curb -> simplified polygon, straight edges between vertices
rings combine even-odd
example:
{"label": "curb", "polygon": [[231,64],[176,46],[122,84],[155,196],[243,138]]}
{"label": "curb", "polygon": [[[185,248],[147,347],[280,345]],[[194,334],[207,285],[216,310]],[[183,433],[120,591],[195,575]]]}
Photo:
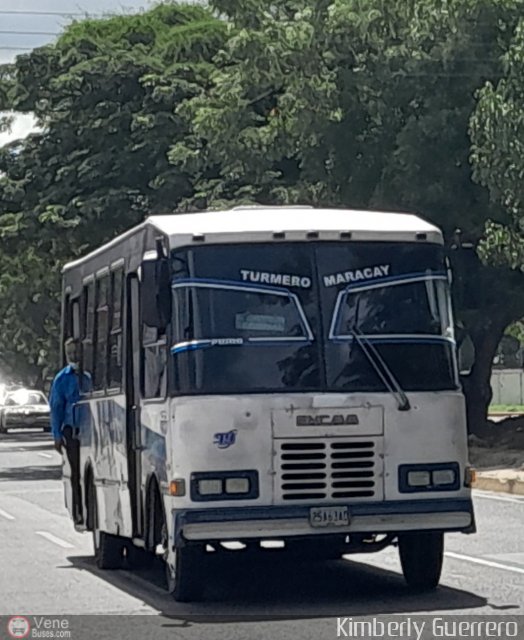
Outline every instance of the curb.
{"label": "curb", "polygon": [[472,485],[472,488],[481,490],[506,493],[516,495],[520,495],[524,496],[524,480],[513,478],[500,478],[484,475],[477,472],[477,477],[475,481]]}

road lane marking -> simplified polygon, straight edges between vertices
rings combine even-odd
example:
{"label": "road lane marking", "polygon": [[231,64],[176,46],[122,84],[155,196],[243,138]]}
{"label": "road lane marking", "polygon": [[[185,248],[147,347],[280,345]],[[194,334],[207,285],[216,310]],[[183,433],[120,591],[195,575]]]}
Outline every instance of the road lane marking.
{"label": "road lane marking", "polygon": [[455,559],[467,561],[473,563],[491,567],[494,568],[510,571],[521,574],[524,574],[524,568],[513,566],[508,565],[496,562],[461,554],[459,554],[452,552],[445,552],[445,556]]}
{"label": "road lane marking", "polygon": [[59,492],[63,492],[63,488],[46,488],[24,489],[4,489],[0,486],[0,495],[8,495],[29,494],[46,493]]}
{"label": "road lane marking", "polygon": [[1,516],[8,520],[15,520],[15,517],[1,509],[0,510],[0,516]]}
{"label": "road lane marking", "polygon": [[474,494],[474,498],[478,498],[494,500],[504,502],[510,502],[519,504],[524,505],[524,499],[515,497],[505,496],[500,496],[496,494],[482,493],[475,491]]}
{"label": "road lane marking", "polygon": [[38,455],[45,458],[50,459],[53,457],[51,454],[48,454],[43,452],[39,452]]}
{"label": "road lane marking", "polygon": [[23,444],[18,441],[14,440],[8,440],[0,442],[0,450],[6,449],[15,448],[20,451],[26,451],[41,447],[43,444],[46,445],[50,444],[48,440],[31,442],[25,441]]}
{"label": "road lane marking", "polygon": [[50,533],[45,531],[35,531],[36,534],[41,536],[51,542],[63,548],[73,548],[75,546]]}
{"label": "road lane marking", "polygon": [[506,563],[510,565],[514,565],[524,567],[524,552],[513,552],[509,553],[504,553],[490,554],[486,556],[496,562]]}

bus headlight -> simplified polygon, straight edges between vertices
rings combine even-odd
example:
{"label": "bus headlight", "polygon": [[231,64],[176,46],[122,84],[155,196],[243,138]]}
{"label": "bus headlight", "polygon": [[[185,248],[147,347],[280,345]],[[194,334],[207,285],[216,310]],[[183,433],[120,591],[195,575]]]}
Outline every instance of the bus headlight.
{"label": "bus headlight", "polygon": [[455,491],[460,489],[460,481],[459,464],[456,462],[443,462],[445,463],[407,464],[399,465],[399,491],[403,493],[424,492]]}
{"label": "bus headlight", "polygon": [[241,477],[235,478],[226,478],[225,483],[225,490],[227,494],[244,494],[249,493],[250,486],[249,479]]}
{"label": "bus headlight", "polygon": [[198,501],[237,500],[248,499],[255,499],[259,497],[259,487],[258,472],[254,470],[233,470],[229,471],[219,471],[195,472],[191,474],[190,485],[191,501]]}
{"label": "bus headlight", "polygon": [[198,493],[203,496],[219,495],[223,493],[223,484],[221,479],[203,479],[198,481]]}
{"label": "bus headlight", "polygon": [[455,475],[455,471],[452,469],[440,469],[432,472],[432,479],[434,485],[445,485],[454,484],[456,479]]}
{"label": "bus headlight", "polygon": [[431,476],[429,471],[410,471],[407,475],[407,479],[409,486],[414,487],[428,487],[431,483]]}

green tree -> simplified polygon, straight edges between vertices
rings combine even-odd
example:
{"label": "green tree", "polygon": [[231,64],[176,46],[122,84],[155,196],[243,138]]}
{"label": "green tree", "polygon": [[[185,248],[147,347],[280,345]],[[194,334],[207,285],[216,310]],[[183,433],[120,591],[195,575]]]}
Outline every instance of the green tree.
{"label": "green tree", "polygon": [[399,129],[394,151],[384,172],[375,202],[387,207],[400,204],[409,209],[419,210],[443,228],[449,245],[458,242],[454,231],[458,226],[462,232],[459,242],[471,245],[473,249],[450,253],[461,286],[455,291],[458,313],[474,344],[476,357],[470,374],[464,379],[470,428],[484,422],[492,394],[490,382],[493,358],[506,327],[524,315],[523,275],[510,269],[507,264],[490,261],[481,262],[475,252],[481,254],[490,220],[497,220],[504,224],[508,221],[507,211],[491,198],[487,190],[474,182],[470,162],[471,146],[468,134],[469,121],[476,108],[476,92],[489,80],[495,81],[504,71],[504,62],[501,58],[506,52],[521,10],[517,3],[473,0],[449,3],[451,10],[444,31],[431,49],[432,60],[427,62],[424,74],[419,76],[419,86],[414,94],[416,108],[408,110],[406,120]]}
{"label": "green tree", "polygon": [[142,220],[146,215],[173,211],[181,199],[193,194],[195,176],[169,163],[167,156],[169,147],[186,136],[190,126],[176,111],[176,107],[205,90],[213,66],[211,61],[225,39],[225,25],[200,6],[170,4],[159,6],[144,14],[72,23],[56,43],[18,57],[15,63],[0,68],[0,108],[35,113],[42,131],[0,149],[0,251],[3,267],[0,277],[0,358],[6,371],[18,371],[25,379],[38,378],[45,362],[53,368],[57,363],[60,268],[66,262]]}
{"label": "green tree", "polygon": [[504,67],[503,77],[497,82],[487,82],[479,93],[478,105],[471,120],[472,156],[475,180],[488,188],[492,201],[503,207],[508,215],[502,224],[492,221],[482,247],[485,258],[494,264],[505,265],[521,270],[524,265],[524,243],[523,239],[524,225],[524,17],[517,26],[510,46],[503,59]]}
{"label": "green tree", "polygon": [[[500,57],[506,50],[521,9],[515,0],[457,0],[439,1],[371,0],[324,2],[301,0],[269,3],[251,0],[248,8],[227,0],[216,0],[212,3],[231,23],[231,36],[221,57],[221,68],[215,71],[211,90],[182,105],[179,111],[193,122],[193,134],[173,146],[170,157],[174,164],[209,177],[185,206],[220,206],[233,202],[303,203],[418,211],[443,228],[449,248],[455,243],[454,229],[461,227],[463,240],[476,246],[483,236],[486,220],[505,216],[505,211],[490,202],[487,191],[470,179],[468,123],[475,106],[475,93],[488,79],[496,80],[504,70]],[[459,277],[471,294],[479,286],[481,296],[459,296],[460,312],[475,345],[477,358],[467,382],[468,413],[472,426],[484,420],[491,395],[490,384],[491,363],[505,326],[524,314],[523,278],[507,269],[487,267],[457,251]]]}
{"label": "green tree", "polygon": [[[460,226],[462,239],[476,247],[483,236],[487,219],[507,225],[515,218],[502,201],[488,197],[488,190],[470,179],[468,124],[476,105],[474,93],[488,82],[492,88],[509,64],[500,57],[508,51],[520,13],[519,0],[281,0],[277,2],[212,0],[213,13],[196,6],[164,5],[142,15],[73,24],[56,44],[18,58],[15,65],[0,68],[0,106],[35,112],[43,131],[0,152],[0,250],[5,268],[0,284],[0,348],[3,358],[19,365],[22,356],[34,367],[49,353],[49,335],[55,332],[59,265],[103,241],[152,212],[228,206],[245,202],[288,203],[418,210],[444,229],[448,246],[456,241],[455,228]],[[478,355],[468,385],[468,411],[472,425],[484,418],[490,395],[489,380],[493,353],[506,325],[524,315],[523,276],[502,262],[485,267],[468,251],[456,252],[459,281],[465,284],[467,295],[458,297],[462,319],[470,330]]]}
{"label": "green tree", "polygon": [[[520,284],[524,270],[524,180],[524,19],[520,18],[516,28],[508,30],[512,39],[502,59],[502,77],[489,79],[478,93],[478,102],[470,123],[470,132],[472,143],[472,153],[473,175],[477,182],[487,188],[492,202],[504,211],[504,216],[490,216],[486,224],[486,230],[478,249],[484,261],[501,271],[513,270],[512,279]],[[506,295],[507,288],[496,289],[499,298],[492,301],[505,309],[518,307],[511,320],[520,320],[524,315],[524,311],[520,312],[520,296],[517,292],[513,298]],[[501,279],[499,286],[505,281]]]}

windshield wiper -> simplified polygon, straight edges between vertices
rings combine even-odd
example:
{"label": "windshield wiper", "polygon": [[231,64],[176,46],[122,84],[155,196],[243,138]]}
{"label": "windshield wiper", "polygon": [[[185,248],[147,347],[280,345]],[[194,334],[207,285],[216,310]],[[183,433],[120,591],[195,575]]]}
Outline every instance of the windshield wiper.
{"label": "windshield wiper", "polygon": [[394,396],[397,400],[399,411],[409,411],[411,407],[408,397],[393,373],[373,344],[368,339],[355,329],[351,329],[350,333],[361,349],[377,374],[388,389]]}
{"label": "windshield wiper", "polygon": [[378,351],[375,347],[360,331],[357,327],[360,307],[360,295],[356,304],[354,321],[349,333],[357,343],[380,379],[396,399],[398,404],[398,411],[409,411],[411,407],[408,397],[395,376]]}

